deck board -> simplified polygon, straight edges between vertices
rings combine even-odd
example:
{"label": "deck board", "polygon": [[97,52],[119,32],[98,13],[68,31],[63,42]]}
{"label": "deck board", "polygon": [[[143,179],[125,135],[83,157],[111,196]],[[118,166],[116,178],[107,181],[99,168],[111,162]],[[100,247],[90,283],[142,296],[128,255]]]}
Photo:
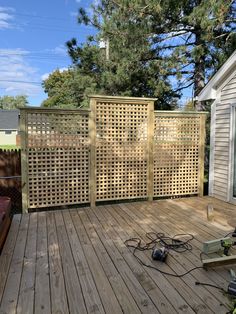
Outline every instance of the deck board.
{"label": "deck board", "polygon": [[51,309],[52,313],[64,313],[66,314],[70,312],[68,307],[66,290],[61,258],[60,254],[58,241],[55,222],[54,213],[50,211],[47,215],[47,219],[48,241],[49,265],[50,284],[51,302]]}
{"label": "deck board", "polygon": [[[125,267],[122,258],[113,245],[111,245],[109,240],[100,233],[98,234],[100,226],[96,225],[96,231],[93,226],[85,212],[80,211],[79,214],[82,221],[84,225],[88,235],[89,235],[95,251],[102,266],[106,274],[117,297],[119,303],[124,313],[141,313],[137,305],[134,300],[133,296],[136,297],[136,301],[140,303],[141,309],[143,313],[147,313],[151,311],[155,314],[155,310],[151,301],[147,306],[143,307],[139,298],[139,294],[136,286],[133,290],[132,296],[127,286],[133,288],[132,285],[133,283],[129,281],[129,276],[128,279],[124,271]],[[125,279],[125,282],[122,280]]]}
{"label": "deck board", "polygon": [[[182,288],[181,293],[185,298],[186,302],[191,302],[190,306],[195,308],[196,304],[199,303],[200,298],[203,303],[209,307],[214,313],[225,313],[226,308],[222,307],[221,303],[223,300],[222,294],[218,290],[213,292],[213,291],[202,286],[195,286],[195,282],[198,281],[204,282],[206,278],[205,270],[200,270],[198,269],[193,272],[187,276],[185,276],[181,279],[177,278],[171,278],[172,282],[176,281],[176,286],[180,289]],[[171,252],[171,256],[174,262],[171,265],[171,270],[167,269],[162,269],[165,271],[175,272],[177,274],[181,274],[196,266],[190,260],[185,257],[186,254],[180,254],[175,252]],[[145,234],[146,226],[142,228],[145,217],[144,215],[135,216],[134,211],[137,211],[133,205],[130,211],[131,206],[128,205],[123,207],[126,215],[130,213],[130,223],[132,220],[135,230],[140,230],[140,226],[143,230],[138,235],[145,239]],[[173,235],[173,231],[171,232],[166,228],[162,228],[162,226],[158,220],[151,219],[149,225],[150,231],[157,232],[162,232],[169,236]],[[195,299],[198,295],[199,299],[192,304],[194,295]],[[186,284],[181,286],[182,281]],[[191,256],[191,251],[190,253],[186,256]],[[205,313],[207,309],[203,307]],[[174,221],[178,224],[178,220]],[[201,265],[199,262],[198,264],[200,267]],[[155,220],[158,223],[154,223]],[[190,293],[192,296],[191,298]]]}
{"label": "deck board", "polygon": [[21,276],[23,267],[23,263],[27,236],[28,230],[29,216],[30,215],[26,214],[22,216],[19,230],[14,250],[6,283],[1,303],[1,314],[4,313],[6,314],[11,313],[11,314],[16,313],[16,309],[17,305],[21,281]]}
{"label": "deck board", "polygon": [[37,246],[36,267],[35,290],[35,314],[50,314],[51,312],[50,286],[49,277],[49,268],[48,251],[47,232],[46,213],[42,212],[38,214],[38,219],[37,242]]}
{"label": "deck board", "polygon": [[0,273],[0,303],[4,292],[5,284],[7,279],[8,273],[10,266],[11,261],[14,250],[17,237],[19,229],[21,219],[21,215],[15,215],[12,220],[11,226],[8,235],[7,239],[1,254]]}
{"label": "deck board", "polygon": [[[175,274],[181,274],[196,266],[201,266],[200,255],[203,241],[221,237],[232,230],[232,218],[236,217],[236,206],[230,205],[210,197],[195,197],[183,199],[164,200],[149,202],[137,202],[98,206],[94,208],[85,208],[56,211],[48,211],[14,216],[8,236],[0,258],[0,314],[25,313],[29,314],[74,313],[115,313],[158,313],[162,314],[185,313],[227,313],[229,306],[229,299],[217,289],[204,286],[196,286],[194,282],[199,281],[217,285],[226,289],[230,280],[229,269],[236,271],[236,265],[209,270],[197,269],[182,278],[173,277],[142,265],[133,255],[132,250],[125,246],[124,241],[132,237],[138,237],[147,242],[146,232],[161,232],[170,236],[183,233],[191,233],[196,238],[191,242],[192,250],[184,253],[170,252],[166,263],[156,262],[152,260],[150,251],[136,253],[144,263],[156,267],[162,271]],[[211,222],[207,221],[206,209],[210,202],[215,206],[215,220]]]}
{"label": "deck board", "polygon": [[27,237],[25,252],[23,263],[23,267],[22,271],[21,282],[17,306],[17,313],[28,314],[32,313],[34,309],[35,274],[36,260],[36,255],[37,227],[37,213],[32,213],[29,218],[29,221]]}
{"label": "deck board", "polygon": [[99,262],[98,257],[95,252],[89,237],[86,232],[86,231],[78,214],[76,210],[71,212],[72,217],[77,233],[82,245],[83,250],[91,270],[93,276],[95,280],[98,291],[102,300],[104,308],[106,313],[122,313],[122,309],[113,290],[109,280],[107,277],[105,272],[102,266]]}

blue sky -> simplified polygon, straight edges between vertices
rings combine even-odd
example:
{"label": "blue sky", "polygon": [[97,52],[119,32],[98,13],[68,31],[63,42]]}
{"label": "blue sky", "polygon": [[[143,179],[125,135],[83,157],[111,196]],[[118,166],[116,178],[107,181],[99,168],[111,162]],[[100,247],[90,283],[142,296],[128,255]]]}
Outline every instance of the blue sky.
{"label": "blue sky", "polygon": [[77,24],[76,18],[79,6],[88,9],[93,0],[59,0],[55,1],[43,0],[38,1],[22,0],[8,0],[0,2],[0,96],[7,95],[15,95],[24,94],[28,96],[29,103],[34,106],[39,106],[42,100],[47,97],[41,86],[42,79],[47,77],[48,74],[57,68],[62,69],[68,67],[71,63],[66,51],[65,42],[75,36],[80,43],[85,41],[87,36],[95,31],[92,28]]}

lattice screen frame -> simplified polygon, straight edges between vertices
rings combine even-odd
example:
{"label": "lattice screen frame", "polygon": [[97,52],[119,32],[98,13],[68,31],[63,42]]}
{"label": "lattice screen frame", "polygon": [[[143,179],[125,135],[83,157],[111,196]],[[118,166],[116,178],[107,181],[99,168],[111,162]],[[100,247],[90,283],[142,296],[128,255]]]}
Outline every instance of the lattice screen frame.
{"label": "lattice screen frame", "polygon": [[[87,188],[88,190],[84,192],[88,196],[86,201],[90,202],[91,206],[95,206],[96,201],[134,198],[146,198],[151,200],[155,197],[194,194],[203,195],[204,163],[205,124],[206,113],[195,112],[157,111],[154,113],[153,106],[155,99],[143,98],[120,97],[100,96],[95,95],[90,98],[90,110],[70,110],[48,109],[41,108],[35,109],[25,108],[21,110],[21,116],[20,123],[22,151],[21,155],[22,167],[22,189],[23,211],[27,212],[29,207],[29,180],[28,176],[29,168],[27,151],[29,142],[27,131],[27,113],[54,113],[66,115],[72,114],[86,116],[87,139],[87,152],[86,167],[88,167]],[[142,179],[143,189],[139,190],[135,195],[127,192],[124,196],[121,192],[120,197],[99,197],[97,189],[96,164],[98,162],[96,154],[97,136],[96,131],[98,127],[96,119],[96,109],[97,103],[106,103],[114,106],[119,103],[125,106],[137,105],[146,106],[146,120],[147,126],[145,130],[146,134],[144,147],[142,149],[146,152],[138,157],[145,159],[143,164],[146,168],[146,177]],[[169,177],[163,181],[168,181],[170,191],[166,194],[167,189],[157,189],[158,174],[157,171],[170,173],[170,167],[165,165],[167,159],[165,153],[159,159],[158,154],[160,153],[162,144],[162,151],[166,151],[171,144],[169,140],[173,140],[171,133],[171,127],[169,131],[169,139],[165,137],[158,139],[155,128],[155,116],[159,119],[166,118],[170,120],[175,118],[179,121],[189,119],[193,121],[197,121],[197,130],[198,134],[194,144],[197,150],[197,158],[195,157],[195,167],[194,178],[195,190],[189,191],[183,189],[180,191],[184,183],[180,181],[179,188],[174,191]],[[175,146],[172,150],[172,162],[174,161],[173,156],[179,153],[179,148],[175,151]],[[182,176],[182,180],[191,180],[191,174],[190,179],[186,176]],[[178,163],[172,164],[172,168],[178,167]],[[123,120],[123,127],[126,127],[126,120]],[[128,121],[128,123],[134,124],[136,120]],[[179,184],[179,178],[175,183],[175,187]],[[75,203],[82,203],[78,199]],[[144,129],[136,127],[140,131]],[[159,181],[163,178],[159,175]],[[183,145],[180,140],[179,145]],[[157,149],[156,145],[161,145]],[[66,205],[74,204],[70,202]],[[60,206],[66,204],[56,204]],[[139,114],[142,121],[142,115]],[[162,142],[166,140],[166,144]],[[114,128],[113,133],[116,133]],[[159,163],[157,168],[156,163]],[[196,168],[196,161],[198,164]],[[121,166],[121,172],[123,171]],[[48,207],[53,204],[49,204]]]}
{"label": "lattice screen frame", "polygon": [[[152,166],[153,132],[154,102],[156,99],[150,98],[124,97],[108,96],[92,95],[90,102],[91,115],[90,124],[90,134],[91,146],[90,153],[91,163],[90,168],[91,172],[90,185],[90,195],[91,207],[95,206],[96,201],[106,201],[137,198],[148,198],[150,201],[153,197],[153,170]],[[146,141],[142,150],[140,157],[143,156],[143,160],[137,161],[137,165],[143,167],[145,163],[146,169],[141,172],[146,172],[146,178],[138,178],[133,170],[134,179],[136,177],[138,181],[142,181],[142,183],[138,182],[136,186],[134,181],[127,172],[127,166],[130,161],[130,166],[134,165],[133,154],[127,151],[127,160],[119,163],[117,158],[113,155],[121,153],[124,148],[122,144],[115,147],[112,153],[108,156],[104,155],[105,162],[103,162],[111,168],[112,163],[119,168],[117,172],[114,168],[110,172],[111,176],[116,174],[116,178],[108,179],[108,171],[104,171],[103,175],[105,176],[104,183],[100,179],[101,169],[97,169],[101,161],[100,157],[102,153],[98,150],[98,143],[99,141],[97,131],[101,131],[97,116],[99,113],[98,107],[103,105],[103,109],[107,106],[114,107],[114,109],[108,110],[113,117],[107,117],[104,110],[104,118],[111,124],[113,129],[107,133],[112,135],[118,141],[124,138],[124,133],[121,129],[127,129],[129,124],[133,127],[137,129],[137,123],[134,127],[133,119],[135,114],[130,108],[131,114],[128,107],[135,106],[137,110],[136,114],[139,118],[139,122],[142,121],[142,116],[146,121]],[[115,116],[119,121],[117,130],[114,129],[115,122]],[[104,192],[104,188],[112,189],[113,191]],[[115,191],[115,187],[120,186],[120,191]],[[128,185],[126,193],[124,190],[126,183]],[[125,117],[126,113],[130,118]],[[101,191],[101,184],[102,186],[103,194]],[[145,119],[143,116],[145,111]],[[144,106],[146,109],[143,111]]]}
{"label": "lattice screen frame", "polygon": [[161,197],[191,195],[203,195],[204,167],[205,139],[205,130],[206,112],[198,112],[154,111],[154,140],[153,169],[154,173],[153,192],[153,197]]}
{"label": "lattice screen frame", "polygon": [[89,188],[89,167],[90,163],[89,156],[89,116],[90,110],[82,110],[80,109],[70,110],[35,108],[23,108],[21,112],[20,126],[21,138],[22,190],[22,203],[23,211],[27,212],[29,208],[37,208],[68,205],[69,204],[89,203],[90,199]]}

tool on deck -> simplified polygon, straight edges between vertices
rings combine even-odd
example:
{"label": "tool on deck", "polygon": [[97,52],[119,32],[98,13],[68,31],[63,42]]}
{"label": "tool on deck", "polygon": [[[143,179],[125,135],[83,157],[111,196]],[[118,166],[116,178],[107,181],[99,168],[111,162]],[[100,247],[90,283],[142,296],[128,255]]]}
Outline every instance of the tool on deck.
{"label": "tool on deck", "polygon": [[157,260],[163,262],[165,262],[168,255],[168,250],[164,247],[160,248],[154,248],[152,252],[152,256],[153,260]]}
{"label": "tool on deck", "polygon": [[235,272],[231,269],[230,271],[232,279],[229,284],[228,287],[228,294],[232,295],[232,296],[236,297],[236,277]]}
{"label": "tool on deck", "polygon": [[[236,263],[236,255],[232,255],[230,254],[230,250],[235,244],[236,246],[236,242],[234,238],[236,235],[235,231],[231,233],[232,237],[226,237],[209,241],[203,243],[203,249],[202,254],[207,255],[215,253],[221,256],[215,256],[211,258],[203,259],[202,260],[203,266],[204,268],[231,264]],[[232,287],[234,286],[233,284]]]}

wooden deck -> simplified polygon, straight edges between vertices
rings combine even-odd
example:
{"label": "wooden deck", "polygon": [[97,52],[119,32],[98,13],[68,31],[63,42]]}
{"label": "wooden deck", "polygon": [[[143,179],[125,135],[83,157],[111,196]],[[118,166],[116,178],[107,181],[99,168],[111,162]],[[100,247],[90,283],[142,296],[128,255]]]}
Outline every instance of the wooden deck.
{"label": "wooden deck", "polygon": [[[192,242],[193,250],[182,254],[171,251],[166,264],[152,261],[150,257],[151,251],[137,253],[145,263],[153,265],[164,271],[180,274],[194,267],[201,265],[199,255],[203,241],[220,237],[231,231],[233,222],[236,217],[236,207],[207,197],[169,200],[100,206],[95,209],[85,208],[77,210],[48,211],[14,216],[9,234],[0,258],[0,313],[12,314],[17,313],[43,313],[47,314],[54,313],[130,313],[205,313],[227,313],[229,301],[219,290],[209,287],[195,285],[196,281],[206,282],[226,288],[231,278],[227,268],[217,268],[207,271],[199,269],[181,278],[170,277],[152,269],[142,266],[135,258],[130,250],[124,245],[124,241],[131,237],[140,237],[146,241],[145,233],[151,231],[164,233],[171,236],[178,233],[192,233],[195,238]],[[206,207],[209,202],[213,203],[216,212],[215,221],[210,223],[206,219]]]}

